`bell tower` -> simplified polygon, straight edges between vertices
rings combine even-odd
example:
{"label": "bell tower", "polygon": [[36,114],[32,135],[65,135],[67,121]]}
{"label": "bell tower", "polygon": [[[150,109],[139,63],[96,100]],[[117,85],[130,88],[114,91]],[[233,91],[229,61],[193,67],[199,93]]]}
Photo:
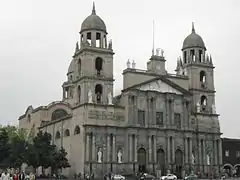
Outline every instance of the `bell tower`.
{"label": "bell tower", "polygon": [[80,44],[77,43],[73,59],[70,65],[68,73],[68,82],[63,84],[71,84],[74,92],[72,98],[63,97],[64,100],[74,104],[92,103],[103,104],[108,104],[108,97],[111,96],[112,98],[113,90],[113,57],[114,53],[112,49],[112,41],[107,42],[107,30],[106,26],[104,22],[96,13],[95,4],[93,4],[92,12],[83,22],[81,26],[80,35]]}
{"label": "bell tower", "polygon": [[193,108],[195,112],[202,113],[209,113],[216,114],[215,101],[214,73],[214,68],[211,56],[207,55],[206,50],[207,50],[204,43],[203,39],[195,32],[194,24],[192,24],[192,31],[190,35],[186,37],[183,43],[182,52],[182,58],[178,58],[177,69],[177,74],[187,76],[189,77],[189,91],[193,93]]}

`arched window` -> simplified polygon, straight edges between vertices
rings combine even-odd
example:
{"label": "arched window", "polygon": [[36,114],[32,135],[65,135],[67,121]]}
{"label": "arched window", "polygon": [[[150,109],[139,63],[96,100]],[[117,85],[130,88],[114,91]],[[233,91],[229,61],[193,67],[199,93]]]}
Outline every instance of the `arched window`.
{"label": "arched window", "polygon": [[92,40],[91,36],[91,32],[88,32],[87,35],[87,41],[90,47],[91,46],[92,46],[91,38]]}
{"label": "arched window", "polygon": [[201,71],[200,74],[200,82],[202,87],[205,87],[206,83],[206,73],[203,71]]}
{"label": "arched window", "polygon": [[74,135],[80,134],[80,127],[78,126],[76,126],[74,131]]}
{"label": "arched window", "polygon": [[202,62],[203,61],[203,57],[202,59],[203,55],[203,51],[201,50],[199,50],[199,62]]}
{"label": "arched window", "polygon": [[80,103],[81,99],[81,86],[79,85],[77,90],[78,94],[77,92],[78,96],[78,103]]}
{"label": "arched window", "polygon": [[70,136],[70,132],[69,129],[66,129],[64,133],[65,138],[66,137]]}
{"label": "arched window", "polygon": [[98,31],[96,34],[96,47],[100,48],[101,46],[101,35]]}
{"label": "arched window", "polygon": [[201,105],[202,111],[205,111],[206,109],[207,104],[207,100],[206,96],[202,95],[204,96],[201,96]]}
{"label": "arched window", "polygon": [[187,63],[187,51],[184,51],[183,57],[184,63]]}
{"label": "arched window", "polygon": [[97,103],[101,103],[101,98],[103,90],[102,85],[101,84],[97,84],[95,87],[95,91],[96,99]]}
{"label": "arched window", "polygon": [[68,114],[64,109],[59,109],[55,110],[52,114],[51,120],[54,120],[66,117]]}
{"label": "arched window", "polygon": [[81,59],[79,59],[77,65],[78,63],[78,73],[80,77],[81,75]]}
{"label": "arched window", "polygon": [[95,68],[97,71],[97,75],[100,75],[101,71],[103,67],[103,62],[102,58],[98,57],[97,59],[96,57],[95,64]]}
{"label": "arched window", "polygon": [[61,132],[57,131],[55,137],[55,139],[60,139],[60,133]]}

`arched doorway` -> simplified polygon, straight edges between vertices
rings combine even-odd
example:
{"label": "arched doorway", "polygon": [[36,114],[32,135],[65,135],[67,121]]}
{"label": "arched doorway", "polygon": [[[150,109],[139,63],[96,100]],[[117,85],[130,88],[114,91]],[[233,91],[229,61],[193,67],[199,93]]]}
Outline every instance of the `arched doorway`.
{"label": "arched doorway", "polygon": [[140,148],[137,152],[137,156],[139,168],[139,172],[146,172],[146,150],[144,148]]}
{"label": "arched doorway", "polygon": [[161,174],[165,174],[166,173],[165,170],[165,154],[164,150],[160,148],[160,149],[157,150],[157,169],[160,170],[161,170]]}
{"label": "arched doorway", "polygon": [[236,164],[234,167],[236,174],[237,177],[240,177],[240,164]]}
{"label": "arched doorway", "polygon": [[183,152],[179,149],[177,149],[175,153],[175,158],[176,170],[176,174],[178,178],[181,178],[183,161]]}
{"label": "arched doorway", "polygon": [[223,172],[229,176],[231,177],[232,175],[233,166],[230,164],[224,164],[223,167]]}

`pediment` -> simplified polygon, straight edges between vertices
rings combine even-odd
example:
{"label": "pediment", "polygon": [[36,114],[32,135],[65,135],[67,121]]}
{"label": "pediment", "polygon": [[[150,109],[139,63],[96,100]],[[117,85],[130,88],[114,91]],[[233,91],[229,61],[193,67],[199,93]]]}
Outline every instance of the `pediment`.
{"label": "pediment", "polygon": [[174,87],[159,79],[160,80],[156,80],[145,84],[143,84],[136,88],[142,91],[152,91],[164,93],[172,93],[182,95],[183,93],[176,89]]}

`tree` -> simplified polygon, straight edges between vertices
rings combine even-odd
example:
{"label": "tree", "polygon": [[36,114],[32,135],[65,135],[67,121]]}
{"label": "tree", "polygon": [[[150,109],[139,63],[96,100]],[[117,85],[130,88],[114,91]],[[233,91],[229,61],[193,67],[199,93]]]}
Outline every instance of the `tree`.
{"label": "tree", "polygon": [[6,130],[7,129],[1,128],[0,129],[0,164],[3,166],[7,167],[9,164],[9,160],[8,158],[10,154],[9,148],[10,150],[9,143],[9,139],[8,134]]}
{"label": "tree", "polygon": [[66,159],[67,153],[63,147],[62,146],[60,150],[57,150],[55,147],[55,150],[53,154],[53,157],[51,167],[53,170],[54,171],[58,170],[59,169],[66,168],[70,167],[70,165],[67,158]]}

